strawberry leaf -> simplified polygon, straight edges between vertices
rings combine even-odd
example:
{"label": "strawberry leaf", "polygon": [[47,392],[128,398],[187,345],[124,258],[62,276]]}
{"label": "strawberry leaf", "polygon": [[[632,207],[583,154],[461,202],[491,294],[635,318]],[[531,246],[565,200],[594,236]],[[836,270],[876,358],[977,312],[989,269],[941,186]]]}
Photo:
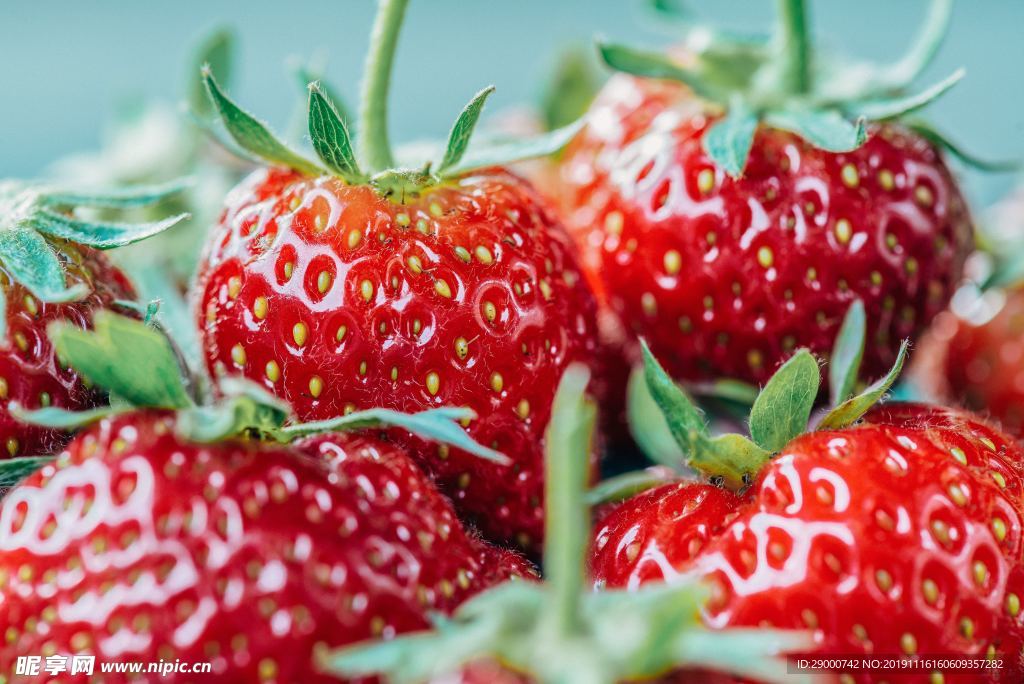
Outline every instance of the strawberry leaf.
{"label": "strawberry leaf", "polygon": [[828,430],[841,429],[854,423],[862,416],[887,393],[899,376],[905,361],[908,351],[909,343],[905,340],[901,345],[895,363],[886,376],[872,384],[859,394],[849,399],[833,409],[823,417],[817,429],[822,430]]}
{"label": "strawberry leaf", "polygon": [[160,202],[179,194],[194,186],[194,179],[186,178],[162,184],[129,186],[130,187],[91,192],[82,192],[70,190],[46,189],[39,193],[39,202],[45,206],[72,207],[131,208],[150,205]]}
{"label": "strawberry leaf", "polygon": [[882,121],[901,117],[918,110],[929,104],[941,96],[962,79],[965,74],[965,69],[959,69],[947,78],[921,92],[905,96],[855,103],[848,108],[853,115],[866,118],[873,121]]}
{"label": "strawberry leaf", "polygon": [[689,461],[690,465],[711,478],[713,482],[719,483],[733,490],[739,490],[750,484],[753,478],[770,459],[771,453],[740,434],[728,433],[716,437],[700,436],[696,440],[697,447]]}
{"label": "strawberry leaf", "polygon": [[451,168],[457,166],[466,152],[471,137],[487,99],[495,90],[494,86],[488,86],[476,94],[460,113],[449,134],[445,153],[437,169],[438,173],[442,174]]}
{"label": "strawberry leaf", "polygon": [[237,105],[221,90],[208,67],[203,67],[202,78],[210,99],[220,116],[228,133],[241,148],[270,164],[288,167],[307,175],[320,175],[324,172],[317,165],[291,150],[274,136],[267,127]]}
{"label": "strawberry leaf", "polygon": [[866,332],[866,322],[865,311],[862,301],[857,299],[850,306],[837,336],[829,360],[829,372],[830,402],[833,407],[838,405],[852,395],[857,380],[865,346]]}
{"label": "strawberry leaf", "polygon": [[24,286],[42,301],[54,303],[73,301],[84,298],[90,291],[85,284],[80,283],[68,288],[66,284],[64,271],[56,254],[44,238],[31,227],[23,225],[16,225],[0,231],[0,260],[12,278]]}
{"label": "strawberry leaf", "polygon": [[339,117],[346,125],[350,135],[354,129],[355,120],[339,91],[326,82],[323,77],[324,67],[323,59],[316,59],[304,60],[297,58],[289,59],[289,66],[302,89],[308,92],[309,84],[316,82],[319,90],[323,95],[333,106]]}
{"label": "strawberry leaf", "polygon": [[677,473],[671,469],[656,466],[642,470],[625,473],[605,479],[588,491],[586,497],[586,502],[592,506],[623,501],[647,490],[666,484],[680,481]]}
{"label": "strawberry leaf", "polygon": [[41,457],[22,457],[5,459],[0,462],[0,498],[26,478],[53,460],[51,456]]}
{"label": "strawberry leaf", "polygon": [[909,128],[933,144],[959,160],[966,165],[979,170],[989,172],[1014,172],[1021,169],[1021,162],[1017,160],[1006,160],[994,161],[982,159],[968,152],[952,141],[943,133],[939,131],[928,123],[920,120],[916,120],[905,124]]}
{"label": "strawberry leaf", "polygon": [[771,377],[752,406],[750,416],[750,431],[753,441],[762,448],[770,452],[778,452],[791,440],[806,430],[809,417],[820,386],[820,373],[817,362],[807,349],[801,349],[783,364]]}
{"label": "strawberry leaf", "polygon": [[135,406],[171,409],[186,408],[192,404],[183,380],[182,371],[172,345],[165,335],[139,321],[121,316],[101,309],[93,316],[93,330],[84,330],[68,322],[50,323],[48,333],[57,351],[58,357],[95,385],[103,388],[123,398]]}
{"label": "strawberry leaf", "polygon": [[358,165],[350,136],[345,123],[331,101],[327,99],[319,84],[314,82],[309,85],[309,131],[313,147],[319,157],[330,170],[350,184],[361,183],[365,178]]}
{"label": "strawberry leaf", "polygon": [[188,101],[190,109],[198,118],[207,121],[213,118],[214,112],[201,75],[203,67],[206,66],[225,83],[230,83],[234,49],[234,35],[229,29],[223,28],[213,31],[204,37],[196,47],[188,74]]}
{"label": "strawberry leaf", "polygon": [[545,130],[551,130],[571,123],[585,115],[599,88],[599,84],[592,60],[592,53],[574,46],[562,54],[552,77],[544,89],[544,94],[539,106]]}
{"label": "strawberry leaf", "polygon": [[695,71],[682,67],[665,54],[637,49],[622,45],[598,42],[599,54],[607,65],[616,70],[637,76],[678,81],[688,86],[695,94],[708,100],[722,102],[721,94],[715,92]]}
{"label": "strawberry leaf", "polygon": [[758,118],[755,112],[741,101],[736,101],[731,106],[725,117],[714,123],[703,137],[703,147],[708,156],[721,168],[734,178],[741,176],[746,165],[758,123]]}
{"label": "strawberry leaf", "polygon": [[664,415],[651,395],[646,382],[644,368],[639,366],[631,372],[627,386],[627,414],[630,432],[642,452],[652,462],[676,469],[687,460],[679,447],[670,431]]}
{"label": "strawberry leaf", "polygon": [[641,340],[641,345],[644,364],[644,377],[651,396],[663,414],[668,427],[677,444],[688,458],[692,457],[695,443],[698,436],[706,436],[707,430],[703,414],[670,377],[653,355],[645,341]]}
{"label": "strawberry leaf", "polygon": [[905,54],[893,64],[882,71],[880,81],[876,87],[892,90],[904,88],[921,74],[933,60],[948,31],[952,12],[953,0],[932,0],[929,7],[928,15],[918,34]]}
{"label": "strawberry leaf", "polygon": [[474,170],[494,166],[500,166],[526,159],[549,156],[562,150],[576,135],[584,125],[583,120],[579,120],[570,125],[536,136],[499,143],[489,144],[467,150],[460,163],[446,171],[442,176],[446,178],[458,177]]}
{"label": "strawberry leaf", "polygon": [[511,465],[511,460],[503,454],[479,444],[469,436],[457,421],[475,418],[475,413],[469,409],[459,408],[440,408],[409,414],[387,409],[377,408],[356,412],[340,417],[321,421],[293,424],[280,429],[278,436],[284,441],[315,434],[371,428],[393,427],[404,429],[422,438],[450,445],[489,461],[506,466]]}
{"label": "strawberry leaf", "polygon": [[189,213],[184,213],[151,223],[127,223],[88,221],[74,218],[45,209],[40,209],[26,222],[40,232],[50,236],[83,244],[103,250],[126,246],[146,239],[162,232],[190,217]]}
{"label": "strawberry leaf", "polygon": [[47,407],[34,410],[28,410],[13,402],[9,406],[10,414],[21,422],[64,431],[73,431],[92,424],[104,418],[128,411],[126,407],[117,408],[108,406],[82,411],[74,411],[57,407]]}
{"label": "strawberry leaf", "polygon": [[859,147],[866,141],[867,135],[864,119],[858,119],[853,125],[837,111],[804,108],[767,111],[763,120],[772,127],[795,133],[814,146],[827,151],[836,152],[850,151]]}
{"label": "strawberry leaf", "polygon": [[178,434],[194,443],[214,443],[251,433],[258,437],[273,436],[282,426],[291,412],[290,406],[254,383],[242,378],[230,377],[220,380],[219,389],[225,395],[222,400],[212,405],[191,407],[178,412],[175,429]]}

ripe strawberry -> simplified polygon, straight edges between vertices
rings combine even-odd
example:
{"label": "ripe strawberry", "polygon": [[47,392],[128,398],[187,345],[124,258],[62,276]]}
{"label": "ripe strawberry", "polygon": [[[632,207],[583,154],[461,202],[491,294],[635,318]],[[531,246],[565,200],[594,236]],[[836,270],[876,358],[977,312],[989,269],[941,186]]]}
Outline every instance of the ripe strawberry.
{"label": "ripe strawberry", "polygon": [[545,545],[545,582],[504,584],[470,598],[438,631],[357,645],[325,656],[326,669],[346,677],[384,674],[391,681],[426,681],[451,684],[555,682],[591,682],[595,684],[615,684],[626,681],[718,682],[718,674],[733,673],[766,682],[806,682],[808,678],[789,674],[779,653],[809,646],[809,634],[768,629],[711,631],[701,627],[698,610],[704,599],[704,591],[695,583],[645,588],[637,591],[587,591],[584,585],[590,514],[584,493],[597,411],[584,395],[589,373],[583,365],[575,364],[566,371],[558,389],[546,443],[546,496],[548,500]]}
{"label": "ripe strawberry", "polygon": [[180,216],[152,224],[99,224],[81,219],[74,214],[75,207],[107,207],[114,210],[156,202],[176,192],[180,187],[142,188],[101,195],[84,195],[13,181],[0,181],[0,459],[27,454],[48,454],[58,450],[67,437],[63,431],[19,424],[6,409],[11,400],[27,407],[55,406],[76,410],[95,406],[102,396],[84,384],[75,372],[62,368],[46,335],[47,324],[60,320],[88,328],[95,310],[113,306],[119,300],[133,300],[136,296],[126,276],[99,251],[133,242],[165,229],[185,217]]}
{"label": "ripe strawberry", "polygon": [[[213,663],[214,675],[226,681],[336,681],[315,671],[314,650],[427,627],[429,611],[449,612],[466,597],[487,586],[527,571],[526,563],[512,554],[493,564],[498,555],[463,529],[449,504],[399,447],[368,435],[325,436],[295,450],[234,442],[198,446],[176,436],[173,413],[140,412],[105,419],[76,438],[53,466],[47,466],[7,496],[0,508],[0,572],[6,587],[0,615],[7,634],[0,651],[0,670],[11,672],[17,655],[90,653],[103,662],[174,660]],[[175,674],[168,681],[187,681],[188,675]],[[320,459],[300,458],[302,450]]]}
{"label": "ripe strawberry", "polygon": [[[523,147],[512,145],[464,157],[466,143],[490,89],[478,93],[454,125],[444,159],[435,167],[396,169],[385,138],[383,98],[387,76],[372,59],[368,71],[370,116],[360,124],[361,158],[357,161],[343,121],[315,83],[310,90],[310,136],[326,170],[283,147],[265,128],[228,100],[208,73],[205,78],[212,98],[235,141],[275,166],[255,173],[232,193],[201,262],[196,305],[207,364],[214,375],[243,374],[289,402],[302,420],[324,419],[374,404],[405,411],[441,405],[467,406],[479,415],[467,428],[471,437],[512,457],[512,467],[488,465],[458,452],[415,444],[416,455],[459,508],[491,537],[533,547],[542,535],[542,438],[557,380],[568,363],[589,358],[596,348],[595,303],[580,274],[571,242],[530,185],[499,166],[519,156],[557,149],[574,131],[559,130]],[[382,8],[375,56],[392,53],[404,2]]]}
{"label": "ripe strawberry", "polygon": [[[960,276],[972,234],[970,217],[960,192],[938,149],[944,144],[932,130],[890,123],[897,115],[920,108],[928,98],[905,95],[906,83],[924,64],[900,62],[889,71],[880,68],[857,80],[839,64],[830,78],[814,81],[807,53],[780,53],[769,44],[716,37],[705,47],[690,49],[686,63],[617,46],[603,46],[604,59],[621,70],[667,80],[642,83],[631,77],[612,78],[592,108],[585,130],[565,153],[562,170],[566,222],[580,246],[601,304],[633,335],[645,338],[675,378],[691,380],[734,378],[761,384],[797,346],[827,355],[847,306],[857,297],[864,302],[870,323],[865,368],[877,373],[893,363],[900,338],[916,335],[943,308]],[[933,98],[950,86],[957,76],[924,93]],[[803,21],[783,24],[787,36]],[[933,31],[922,37],[925,43],[939,40]]]}
{"label": "ripe strawberry", "polygon": [[[52,464],[45,465],[7,495],[0,506],[0,575],[6,588],[0,614],[7,635],[0,649],[0,668],[8,672],[18,654],[95,654],[101,662],[175,660],[212,663],[216,676],[226,681],[334,681],[315,668],[315,653],[349,642],[426,627],[432,612],[448,613],[473,592],[513,577],[534,576],[528,563],[516,554],[489,546],[463,528],[451,505],[400,447],[373,433],[343,434],[337,430],[392,425],[416,430],[421,435],[448,433],[467,449],[481,452],[450,419],[463,411],[404,415],[378,411],[357,413],[329,424],[282,426],[288,410],[257,389],[238,384],[221,405],[195,406],[187,398],[171,347],[161,335],[140,322],[100,312],[91,333],[64,324],[50,329],[60,356],[88,378],[138,406],[77,414],[52,408],[27,413],[28,418],[66,425],[91,423]],[[272,441],[299,437],[292,447]],[[172,681],[188,681],[188,675],[173,673]]]}
{"label": "ripe strawberry", "polygon": [[[815,654],[863,654],[902,656],[940,654],[944,657],[1002,658],[1003,669],[986,672],[989,681],[1019,681],[1024,669],[1019,657],[1024,640],[1020,600],[1024,593],[1024,449],[1010,437],[970,413],[916,404],[892,404],[872,409],[860,424],[850,425],[857,412],[828,414],[825,428],[790,439],[788,433],[773,433],[775,458],[768,461],[739,447],[744,440],[736,435],[685,442],[691,464],[702,470],[720,463],[757,465],[752,485],[734,492],[699,483],[669,484],[644,492],[605,517],[596,533],[590,569],[596,586],[635,588],[652,581],[676,582],[704,578],[714,586],[704,620],[713,629],[738,626],[813,629]],[[758,440],[765,410],[782,426],[811,406],[817,383],[817,366],[804,351],[782,367],[751,412],[751,432]],[[662,406],[686,410],[664,373],[648,364],[650,387]],[[922,671],[906,681],[981,681],[978,671]],[[884,673],[846,672],[852,681],[883,681]],[[786,405],[788,396],[803,395],[801,410]],[[868,402],[853,400],[863,411]]]}

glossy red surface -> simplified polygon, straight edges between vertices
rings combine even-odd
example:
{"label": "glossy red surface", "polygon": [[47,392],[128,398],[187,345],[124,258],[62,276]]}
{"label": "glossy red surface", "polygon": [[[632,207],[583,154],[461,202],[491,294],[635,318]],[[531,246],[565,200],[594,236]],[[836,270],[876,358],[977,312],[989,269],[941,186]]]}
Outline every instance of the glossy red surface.
{"label": "glossy red surface", "polygon": [[399,205],[382,198],[369,187],[351,187],[334,178],[308,179],[286,170],[259,170],[232,192],[201,266],[197,307],[207,361],[214,374],[242,373],[290,402],[302,420],[323,419],[376,405],[410,412],[436,406],[469,406],[480,416],[467,427],[472,437],[511,456],[513,467],[496,466],[460,452],[416,443],[416,454],[460,508],[490,537],[533,547],[542,536],[542,449],[554,389],[570,361],[592,361],[596,344],[594,299],[581,278],[571,241],[526,182],[499,170],[466,177]]}
{"label": "glossy red surface", "polygon": [[643,336],[672,375],[688,379],[736,378],[762,384],[797,346],[826,357],[851,301],[862,298],[868,315],[868,342],[863,370],[868,378],[879,374],[893,362],[900,340],[916,336],[945,305],[959,279],[972,238],[971,219],[954,179],[933,146],[891,124],[871,127],[867,143],[851,153],[830,153],[815,149],[794,135],[762,127],[757,135],[743,178],[731,179],[703,153],[702,138],[715,119],[681,86],[617,76],[609,81],[590,111],[586,129],[568,149],[562,165],[563,215],[583,253],[581,257],[602,302],[634,336]]}
{"label": "glossy red surface", "polygon": [[[637,497],[606,518],[597,532],[592,568],[595,584],[630,588],[649,581],[704,577],[714,586],[705,619],[711,627],[762,626],[813,630],[821,654],[943,654],[983,658],[994,652],[1005,664],[992,681],[1019,682],[1024,671],[1019,655],[1024,644],[1024,529],[1024,451],[1012,438],[963,412],[896,403],[872,411],[864,424],[844,430],[809,433],[793,441],[764,469],[748,493],[729,510],[729,495],[696,485],[666,485]],[[989,681],[972,671],[943,672],[945,682]],[[859,674],[850,681],[879,682],[885,674]],[[930,682],[930,672],[898,681]]]}
{"label": "glossy red surface", "polygon": [[135,294],[125,275],[97,250],[52,240],[65,271],[68,287],[83,283],[90,287],[90,294],[81,301],[63,304],[43,303],[21,285],[13,282],[0,264],[0,295],[6,299],[7,336],[0,345],[0,457],[49,454],[59,450],[67,438],[62,432],[19,423],[8,412],[8,403],[14,402],[31,409],[49,406],[78,410],[92,408],[103,399],[101,394],[85,387],[76,372],[61,367],[46,333],[47,326],[54,321],[63,320],[88,328],[94,310],[108,307],[117,299],[134,300]]}
{"label": "glossy red surface", "polygon": [[[0,505],[0,627],[0,672],[13,672],[16,655],[71,653],[96,654],[100,662],[175,660],[212,663],[216,681],[337,682],[314,671],[313,658],[316,650],[428,626],[428,611],[448,612],[469,595],[502,579],[531,569],[520,557],[491,549],[464,531],[452,508],[402,451],[371,436],[339,436],[314,440],[294,450],[235,443],[206,446],[183,444],[173,435],[173,417],[153,412],[104,420],[74,440],[54,465],[48,465],[6,496]],[[158,678],[162,682],[196,681],[196,676],[180,673]]]}

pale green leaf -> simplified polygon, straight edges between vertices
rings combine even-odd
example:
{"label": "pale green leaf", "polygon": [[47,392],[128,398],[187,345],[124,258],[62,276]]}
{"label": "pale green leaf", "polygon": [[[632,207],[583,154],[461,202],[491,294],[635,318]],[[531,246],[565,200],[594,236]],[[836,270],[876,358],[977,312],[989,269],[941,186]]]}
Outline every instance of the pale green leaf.
{"label": "pale green leaf", "polygon": [[122,223],[107,221],[95,221],[79,219],[45,209],[40,209],[27,222],[39,232],[58,238],[68,240],[104,250],[130,245],[158,234],[189,218],[190,214],[184,213],[158,221],[147,223]]}
{"label": "pale green leaf", "polygon": [[576,135],[581,129],[584,122],[580,120],[572,124],[543,134],[527,138],[483,145],[476,147],[471,146],[458,165],[448,170],[443,177],[456,177],[477,169],[495,166],[501,166],[526,159],[549,156],[562,150]]}
{"label": "pale green leaf", "polygon": [[43,205],[66,207],[130,208],[154,204],[180,194],[194,185],[194,179],[187,178],[154,185],[135,185],[121,188],[87,191],[48,189],[39,194],[39,200]]}
{"label": "pale green leaf", "polygon": [[916,111],[931,103],[945,93],[964,77],[965,69],[959,69],[952,74],[938,83],[918,93],[866,102],[855,103],[848,108],[852,115],[866,118],[873,121],[881,121],[901,117]]}
{"label": "pale green leaf", "polygon": [[681,450],[669,428],[664,415],[648,389],[644,368],[638,365],[631,373],[627,385],[627,416],[630,432],[640,449],[652,462],[678,469],[686,460],[686,456]]}
{"label": "pale green leaf", "polygon": [[234,35],[229,29],[219,28],[205,35],[195,48],[187,75],[188,83],[188,100],[191,111],[199,118],[207,120],[214,115],[201,74],[203,67],[208,67],[225,84],[230,83],[233,65]]}
{"label": "pale green leaf", "polygon": [[623,501],[645,491],[670,483],[680,481],[677,473],[669,469],[658,467],[653,467],[642,470],[624,473],[603,480],[587,492],[586,501],[590,506],[596,506],[602,504]]}
{"label": "pale green leaf", "polygon": [[767,111],[763,120],[770,126],[795,133],[814,146],[827,151],[838,152],[850,151],[859,147],[866,141],[867,135],[864,119],[858,119],[855,123],[851,123],[839,113],[833,110],[801,109]]}
{"label": "pale green leaf", "polygon": [[171,344],[164,334],[140,321],[102,310],[94,314],[92,330],[84,330],[67,322],[55,322],[50,325],[48,332],[60,358],[95,385],[120,396],[135,406],[157,408],[176,409],[188,407],[192,403],[185,386],[177,356]]}
{"label": "pale green leaf", "polygon": [[905,125],[922,137],[968,166],[986,172],[1015,172],[1022,168],[1021,160],[985,160],[969,152],[951,140],[943,133],[939,131],[927,122],[919,120],[904,123]]}
{"label": "pale green leaf", "polygon": [[58,407],[48,407],[32,410],[26,409],[16,404],[10,404],[9,409],[11,415],[21,422],[63,431],[73,431],[92,424],[110,416],[127,411],[125,407],[118,408],[108,406],[82,411],[74,411]]}
{"label": "pale green leaf", "polygon": [[309,85],[309,110],[308,127],[313,147],[319,157],[330,170],[350,184],[359,183],[365,179],[358,165],[350,136],[345,123],[331,101],[327,99],[319,84],[314,82]]}
{"label": "pale green leaf", "polygon": [[714,123],[704,136],[702,141],[705,152],[716,164],[734,178],[742,175],[751,149],[758,124],[758,115],[741,101],[736,101],[730,107],[725,117]]}
{"label": "pale green leaf", "polygon": [[438,173],[442,174],[459,164],[466,152],[471,138],[483,108],[487,99],[495,90],[494,86],[488,86],[476,94],[460,113],[449,134],[445,153],[437,169]]}
{"label": "pale green leaf", "polygon": [[573,47],[560,54],[557,66],[551,79],[545,88],[540,108],[545,130],[551,130],[570,124],[585,115],[599,88],[599,82],[594,69],[592,52]]}
{"label": "pale green leaf", "polygon": [[908,351],[909,343],[905,340],[901,345],[895,363],[886,376],[877,381],[860,393],[837,406],[824,416],[818,426],[819,430],[841,429],[852,424],[862,417],[872,406],[882,399],[898,378],[902,370]]}
{"label": "pale green leaf", "polygon": [[219,114],[227,132],[241,148],[270,164],[288,167],[308,175],[320,175],[324,172],[317,165],[291,150],[274,136],[265,125],[239,107],[221,90],[209,69],[204,67],[202,77],[210,98]]}
{"label": "pale green leaf", "polygon": [[782,365],[771,377],[751,408],[750,419],[750,431],[752,439],[757,445],[770,452],[777,452],[791,440],[805,431],[820,386],[820,373],[817,362],[808,350],[801,349]]}
{"label": "pale green leaf", "polygon": [[9,458],[0,461],[0,499],[9,491],[35,472],[53,460],[53,456],[29,456],[27,457]]}
{"label": "pale green leaf", "polygon": [[850,306],[835,340],[829,361],[830,404],[835,407],[850,397],[856,385],[865,345],[866,333],[866,317],[863,303],[858,298]]}
{"label": "pale green leaf", "polygon": [[688,459],[694,457],[695,443],[699,436],[706,436],[707,430],[703,415],[700,411],[665,371],[653,355],[645,342],[641,340],[644,365],[644,374],[649,392],[662,413],[669,430],[682,452]]}
{"label": "pale green leaf", "polygon": [[73,301],[84,298],[90,291],[83,282],[67,288],[63,268],[54,250],[41,235],[32,228],[24,225],[18,225],[0,231],[0,260],[12,278],[24,286],[42,301],[54,303]]}
{"label": "pale green leaf", "polygon": [[616,70],[642,77],[673,80],[685,84],[699,96],[714,101],[721,101],[721,94],[714,91],[695,71],[682,67],[664,53],[637,49],[618,44],[598,43],[599,54],[607,65]]}

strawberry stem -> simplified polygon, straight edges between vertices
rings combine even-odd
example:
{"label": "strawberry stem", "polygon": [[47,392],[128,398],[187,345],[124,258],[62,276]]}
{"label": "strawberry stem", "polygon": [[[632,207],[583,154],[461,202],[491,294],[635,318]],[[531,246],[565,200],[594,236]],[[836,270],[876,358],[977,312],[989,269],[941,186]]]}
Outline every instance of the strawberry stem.
{"label": "strawberry stem", "polygon": [[805,94],[811,91],[811,52],[808,33],[806,4],[804,0],[779,0],[779,25],[782,44],[783,72],[784,83],[789,91],[794,94]]}
{"label": "strawberry stem", "polygon": [[370,40],[370,48],[364,70],[359,118],[359,155],[364,166],[372,172],[379,172],[395,165],[387,131],[387,100],[398,36],[409,0],[380,0],[378,9]]}

